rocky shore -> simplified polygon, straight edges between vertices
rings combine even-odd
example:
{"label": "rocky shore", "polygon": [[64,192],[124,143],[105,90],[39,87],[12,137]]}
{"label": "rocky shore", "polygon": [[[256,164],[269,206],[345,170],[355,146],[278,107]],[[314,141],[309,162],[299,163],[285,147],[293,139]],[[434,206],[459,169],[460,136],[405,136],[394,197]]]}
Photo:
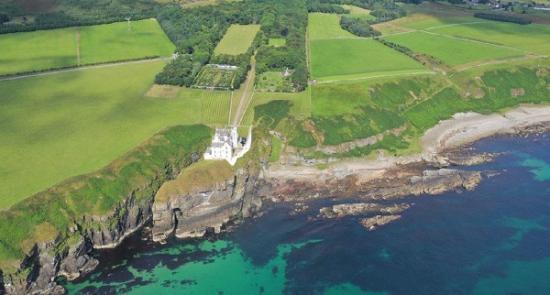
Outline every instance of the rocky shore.
{"label": "rocky shore", "polygon": [[[480,138],[497,133],[548,132],[550,125],[542,122],[550,122],[550,107],[547,113],[526,109],[517,110],[497,120],[498,126],[490,124],[481,131],[477,126],[485,126],[481,117],[468,115],[468,123],[460,124],[441,122],[446,126],[452,126],[442,133],[439,125],[430,130],[423,139],[424,153],[405,157],[391,157],[374,160],[353,160],[336,163],[325,169],[301,166],[264,165],[262,170],[241,168],[205,186],[197,185],[190,191],[169,193],[159,199],[156,191],[151,191],[151,197],[145,201],[137,202],[131,193],[110,215],[88,217],[97,227],[81,234],[79,242],[60,255],[52,255],[56,242],[52,241],[35,245],[30,253],[22,263],[21,269],[30,269],[30,273],[20,276],[0,275],[3,287],[0,293],[15,294],[63,294],[65,290],[54,281],[57,276],[64,276],[71,280],[84,276],[95,268],[99,262],[90,254],[99,249],[116,247],[128,236],[142,228],[146,223],[152,223],[151,240],[162,242],[172,237],[182,238],[201,237],[208,232],[220,232],[229,221],[250,216],[261,209],[263,200],[294,203],[298,211],[307,208],[308,201],[320,198],[334,198],[342,203],[319,210],[319,218],[340,218],[346,216],[357,216],[366,230],[372,230],[399,219],[403,211],[409,209],[411,205],[399,200],[407,196],[436,195],[449,191],[473,190],[485,177],[491,176],[483,172],[459,169],[463,165],[473,165],[492,160],[497,154],[472,154],[462,146]],[[348,196],[361,201],[351,204],[345,202]],[[525,116],[534,119],[526,123]],[[475,134],[471,138],[464,134]],[[74,232],[80,231],[76,226]]]}

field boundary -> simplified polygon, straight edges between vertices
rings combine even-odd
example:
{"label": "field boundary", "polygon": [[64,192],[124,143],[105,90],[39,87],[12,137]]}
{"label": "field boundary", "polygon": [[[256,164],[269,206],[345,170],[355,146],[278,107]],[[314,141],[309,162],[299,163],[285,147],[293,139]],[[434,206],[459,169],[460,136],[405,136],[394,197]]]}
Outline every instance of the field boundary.
{"label": "field boundary", "polygon": [[43,76],[58,74],[62,73],[79,71],[97,68],[104,68],[109,67],[120,66],[130,64],[136,64],[150,62],[163,61],[167,61],[171,59],[167,57],[152,56],[144,58],[123,60],[114,62],[109,62],[93,64],[81,66],[73,66],[50,69],[45,70],[41,71],[35,71],[23,73],[11,74],[0,76],[0,82],[14,80]]}

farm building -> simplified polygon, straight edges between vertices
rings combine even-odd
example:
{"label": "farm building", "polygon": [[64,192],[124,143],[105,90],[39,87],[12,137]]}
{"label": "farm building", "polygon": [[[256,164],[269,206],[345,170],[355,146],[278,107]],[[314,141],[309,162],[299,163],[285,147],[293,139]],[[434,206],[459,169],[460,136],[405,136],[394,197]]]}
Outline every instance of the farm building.
{"label": "farm building", "polygon": [[251,144],[251,127],[247,138],[239,138],[237,127],[232,127],[230,128],[217,128],[213,139],[211,145],[204,154],[204,158],[207,160],[226,160],[229,164],[234,165],[238,159],[244,155],[250,148]]}

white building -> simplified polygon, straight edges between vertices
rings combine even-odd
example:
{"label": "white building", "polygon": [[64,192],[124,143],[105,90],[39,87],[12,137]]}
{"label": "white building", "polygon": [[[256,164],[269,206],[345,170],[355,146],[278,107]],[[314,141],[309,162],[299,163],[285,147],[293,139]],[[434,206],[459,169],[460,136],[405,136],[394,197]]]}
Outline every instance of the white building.
{"label": "white building", "polygon": [[229,164],[234,165],[238,159],[244,155],[250,148],[252,139],[251,130],[252,127],[249,128],[249,133],[247,138],[239,138],[236,126],[230,128],[217,128],[213,139],[211,145],[204,154],[204,158],[207,160],[225,160],[229,162]]}

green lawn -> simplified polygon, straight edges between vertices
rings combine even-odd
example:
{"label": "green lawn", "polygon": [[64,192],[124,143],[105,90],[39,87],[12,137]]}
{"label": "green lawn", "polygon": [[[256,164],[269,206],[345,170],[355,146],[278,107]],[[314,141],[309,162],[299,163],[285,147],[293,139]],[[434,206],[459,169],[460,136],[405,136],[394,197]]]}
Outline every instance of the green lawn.
{"label": "green lawn", "polygon": [[149,56],[169,56],[175,48],[154,19],[132,21],[130,32],[126,22],[103,25],[58,29],[41,31],[18,33],[0,35],[0,75],[26,72],[73,66],[77,66],[77,59],[78,35],[80,35],[80,65],[87,64],[141,58]]}
{"label": "green lawn", "polygon": [[309,37],[310,41],[316,40],[327,39],[347,39],[351,38],[355,39],[360,38],[347,31],[342,29],[340,25],[340,16],[335,14],[315,13],[310,13],[308,17],[308,25]]}
{"label": "green lawn", "polygon": [[237,55],[245,53],[251,46],[253,41],[260,29],[260,25],[242,25],[233,24],[229,28],[220,42],[215,49],[215,54],[218,55],[224,54],[229,55]]}
{"label": "green lawn", "polygon": [[433,56],[439,59],[450,66],[454,66],[469,63],[514,57],[523,55],[522,51],[485,44],[474,41],[465,40],[439,35],[431,34],[424,32],[413,32],[410,33],[386,37],[387,40],[409,48],[414,51]]}
{"label": "green lawn", "polygon": [[217,92],[183,89],[173,98],[160,98],[143,96],[153,82],[155,74],[165,66],[163,62],[146,63],[85,70],[74,72],[0,82],[0,119],[0,153],[2,157],[0,164],[0,209],[5,208],[30,195],[53,185],[69,177],[92,171],[102,167],[162,129],[172,125],[204,122],[212,124],[226,123],[230,92]]}
{"label": "green lawn", "polygon": [[378,75],[397,71],[424,70],[423,66],[407,56],[403,54],[391,49],[376,41],[371,39],[349,39],[345,40],[317,40],[311,42],[311,60],[312,76],[316,79],[335,80],[346,79],[346,75],[360,75],[353,78],[360,78],[360,76],[366,76],[370,73]]}
{"label": "green lawn", "polygon": [[479,40],[499,45],[508,46],[515,48],[521,49],[526,51],[545,55],[550,54],[550,26],[546,25],[533,24],[527,25],[520,25],[511,23],[495,22],[485,22],[476,24],[436,28],[429,31],[474,40]]}

